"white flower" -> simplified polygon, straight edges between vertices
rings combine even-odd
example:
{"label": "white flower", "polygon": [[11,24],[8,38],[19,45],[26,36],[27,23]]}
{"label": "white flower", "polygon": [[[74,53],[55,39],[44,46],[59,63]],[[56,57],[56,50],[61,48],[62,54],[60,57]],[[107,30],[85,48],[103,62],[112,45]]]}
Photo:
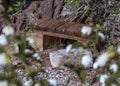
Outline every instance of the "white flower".
{"label": "white flower", "polygon": [[38,53],[34,53],[36,54],[33,54],[33,56],[36,60],[40,60],[41,58],[39,54]]}
{"label": "white flower", "polygon": [[1,4],[0,5],[0,13],[4,12],[5,10],[4,6]]}
{"label": "white flower", "polygon": [[100,81],[99,81],[101,84],[101,86],[105,86],[105,81],[108,77],[108,75],[106,74],[102,74],[100,77]]}
{"label": "white flower", "polygon": [[111,71],[116,72],[118,71],[118,65],[116,64],[111,64],[109,68]]}
{"label": "white flower", "polygon": [[41,84],[39,83],[37,83],[33,86],[41,86]]}
{"label": "white flower", "polygon": [[32,86],[33,84],[33,83],[32,79],[28,79],[30,80],[26,80],[23,84],[23,86]]}
{"label": "white flower", "polygon": [[96,61],[93,65],[93,69],[97,69],[99,65],[98,61],[97,63]]}
{"label": "white flower", "polygon": [[7,39],[5,35],[0,35],[0,45],[3,46],[7,45],[8,43]]}
{"label": "white flower", "polygon": [[86,81],[84,85],[82,86],[90,86],[90,84]]}
{"label": "white flower", "polygon": [[10,35],[14,35],[14,28],[10,26],[5,26],[2,31],[2,34],[3,32],[6,36]]}
{"label": "white flower", "polygon": [[81,30],[81,33],[84,35],[90,35],[92,32],[92,28],[88,26],[83,26]]}
{"label": "white flower", "polygon": [[66,48],[66,53],[69,53],[72,47],[71,43],[70,46],[69,44]]}
{"label": "white flower", "polygon": [[14,44],[14,53],[19,53],[19,49],[18,44]]}
{"label": "white flower", "polygon": [[102,32],[98,32],[98,36],[104,41],[105,40],[105,36]]}
{"label": "white flower", "polygon": [[0,86],[8,86],[8,81],[4,80],[2,81],[0,81]]}
{"label": "white flower", "polygon": [[120,44],[117,48],[117,52],[120,56]]}
{"label": "white flower", "polygon": [[99,67],[104,67],[109,58],[109,53],[107,52],[102,53],[100,56],[99,55],[96,61],[93,65],[93,68],[96,69]]}
{"label": "white flower", "polygon": [[32,37],[28,37],[27,36],[26,41],[28,41],[29,45],[32,46],[36,43],[35,42],[33,38]]}
{"label": "white flower", "polygon": [[111,84],[111,86],[118,86],[115,84]]}
{"label": "white flower", "polygon": [[88,67],[91,63],[92,65],[93,60],[91,55],[83,55],[81,60],[81,64],[85,67],[84,68]]}
{"label": "white flower", "polygon": [[25,49],[25,53],[30,53],[33,52],[29,49]]}
{"label": "white flower", "polygon": [[6,55],[7,54],[4,53],[0,54],[0,65],[6,65],[9,61],[9,60]]}
{"label": "white flower", "polygon": [[49,85],[56,86],[57,86],[57,80],[55,79],[50,79],[47,81],[51,84]]}

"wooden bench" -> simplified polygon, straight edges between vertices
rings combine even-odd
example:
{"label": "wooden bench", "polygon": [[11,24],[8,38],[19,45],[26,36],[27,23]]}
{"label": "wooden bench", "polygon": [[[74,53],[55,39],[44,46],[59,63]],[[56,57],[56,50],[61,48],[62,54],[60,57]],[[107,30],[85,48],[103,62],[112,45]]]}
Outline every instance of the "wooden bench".
{"label": "wooden bench", "polygon": [[38,20],[36,25],[32,25],[33,31],[32,36],[35,40],[40,50],[42,50],[46,49],[49,45],[53,45],[56,42],[60,40],[60,38],[71,39],[71,40],[82,41],[86,41],[89,39],[82,37],[81,29],[83,26],[87,26],[84,24],[72,22],[66,22],[62,20],[48,19],[41,19],[39,20]]}

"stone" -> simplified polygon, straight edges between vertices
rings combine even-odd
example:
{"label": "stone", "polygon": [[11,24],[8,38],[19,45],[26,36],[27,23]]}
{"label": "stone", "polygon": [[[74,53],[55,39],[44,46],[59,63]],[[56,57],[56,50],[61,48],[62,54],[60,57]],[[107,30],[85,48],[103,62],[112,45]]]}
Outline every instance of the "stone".
{"label": "stone", "polygon": [[86,49],[80,48],[74,49],[76,48],[72,49],[71,49],[69,53],[66,52],[66,49],[62,49],[55,51],[53,51],[49,53],[49,57],[51,64],[53,68],[58,67],[60,67],[60,64],[64,63],[69,62],[72,64],[74,64],[80,56],[81,55],[92,55],[91,51],[90,51]]}
{"label": "stone", "polygon": [[63,58],[69,55],[67,54],[65,49],[61,49],[57,51],[53,51],[49,53],[49,56],[51,64],[53,68],[61,66],[60,65],[60,63],[65,59]]}

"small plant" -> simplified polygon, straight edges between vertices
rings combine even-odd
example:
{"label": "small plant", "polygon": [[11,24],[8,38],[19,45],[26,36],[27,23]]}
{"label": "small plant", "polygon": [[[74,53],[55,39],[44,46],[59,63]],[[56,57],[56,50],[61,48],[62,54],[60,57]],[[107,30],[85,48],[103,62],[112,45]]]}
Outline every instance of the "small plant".
{"label": "small plant", "polygon": [[75,7],[77,7],[75,8],[79,7],[79,5],[81,1],[82,0],[65,0],[63,1],[67,4],[66,5],[70,7],[70,6]]}
{"label": "small plant", "polygon": [[22,2],[18,1],[14,4],[13,5],[15,13],[16,12],[20,11],[21,10],[23,5]]}

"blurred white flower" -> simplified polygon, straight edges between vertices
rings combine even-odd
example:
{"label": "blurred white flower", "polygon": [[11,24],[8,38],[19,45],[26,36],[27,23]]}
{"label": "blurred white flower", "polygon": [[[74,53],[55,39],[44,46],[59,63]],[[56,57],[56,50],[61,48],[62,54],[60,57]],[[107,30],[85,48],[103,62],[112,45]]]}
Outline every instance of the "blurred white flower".
{"label": "blurred white flower", "polygon": [[9,61],[9,60],[6,55],[7,54],[4,53],[0,54],[0,65],[6,65]]}
{"label": "blurred white flower", "polygon": [[39,83],[37,83],[33,86],[41,86],[41,84]]}
{"label": "blurred white flower", "polygon": [[108,77],[108,75],[106,74],[102,74],[100,77],[100,81],[99,81],[101,84],[101,86],[105,86],[105,82]]}
{"label": "blurred white flower", "polygon": [[118,86],[115,84],[111,84],[111,86]]}
{"label": "blurred white flower", "polygon": [[29,49],[25,49],[24,53],[25,52],[26,53],[30,53],[33,52]]}
{"label": "blurred white flower", "polygon": [[69,44],[66,48],[66,53],[69,53],[72,47],[72,44]]}
{"label": "blurred white flower", "polygon": [[111,64],[109,68],[111,71],[116,72],[118,71],[118,65],[116,64]]}
{"label": "blurred white flower", "polygon": [[14,44],[14,53],[19,53],[19,48],[18,44]]}
{"label": "blurred white flower", "polygon": [[83,83],[83,86],[90,86],[90,83],[86,81],[84,85]]}
{"label": "blurred white flower", "polygon": [[36,60],[41,60],[41,58],[39,54],[38,53],[34,53],[33,56]]}
{"label": "blurred white flower", "polygon": [[97,63],[96,61],[93,65],[93,69],[97,69],[99,65],[98,61]]}
{"label": "blurred white flower", "polygon": [[85,68],[89,66],[91,64],[92,64],[93,61],[92,56],[88,54],[89,55],[83,55],[81,61],[81,63],[84,67]]}
{"label": "blurred white flower", "polygon": [[1,4],[0,5],[0,13],[4,12],[5,10],[4,6]]}
{"label": "blurred white flower", "polygon": [[104,67],[109,58],[109,53],[107,52],[102,53],[99,57],[98,55],[98,57],[94,64],[93,63],[93,68],[96,69],[99,67]]}
{"label": "blurred white flower", "polygon": [[14,35],[14,28],[8,25],[9,26],[5,26],[2,31],[2,34],[3,32],[6,36],[10,35]]}
{"label": "blurred white flower", "polygon": [[105,36],[102,32],[98,32],[98,36],[104,41],[105,40]]}
{"label": "blurred white flower", "polygon": [[8,81],[4,80],[2,81],[0,81],[0,86],[8,86]]}
{"label": "blurred white flower", "polygon": [[92,28],[88,26],[83,26],[81,30],[81,33],[84,35],[90,35],[92,32]]}
{"label": "blurred white flower", "polygon": [[3,46],[7,45],[8,43],[6,36],[2,34],[1,36],[0,34],[0,45]]}
{"label": "blurred white flower", "polygon": [[27,40],[30,46],[34,46],[35,42],[33,38],[31,37],[27,37],[26,40],[26,42]]}
{"label": "blurred white flower", "polygon": [[33,84],[33,83],[32,79],[28,79],[30,80],[26,80],[23,84],[23,86],[32,86]]}
{"label": "blurred white flower", "polygon": [[48,79],[48,83],[49,81],[50,85],[54,86],[57,86],[57,80],[55,79]]}
{"label": "blurred white flower", "polygon": [[117,52],[120,56],[120,44],[117,48]]}

